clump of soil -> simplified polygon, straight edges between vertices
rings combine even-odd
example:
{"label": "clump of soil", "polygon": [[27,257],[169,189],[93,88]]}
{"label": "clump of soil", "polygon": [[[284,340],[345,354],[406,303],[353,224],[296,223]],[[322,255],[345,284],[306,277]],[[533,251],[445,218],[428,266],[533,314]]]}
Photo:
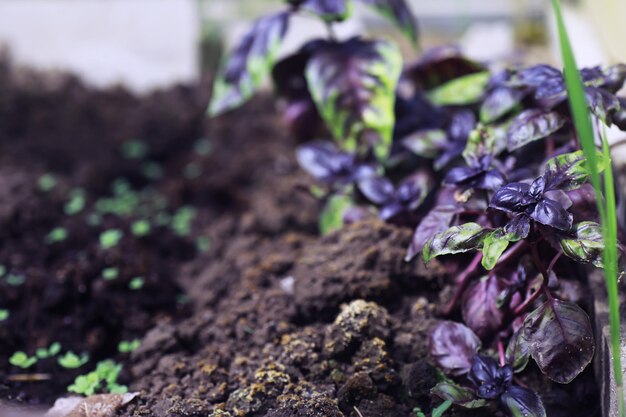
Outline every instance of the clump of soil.
{"label": "clump of soil", "polygon": [[[429,392],[440,376],[428,361],[428,333],[440,318],[437,307],[450,279],[439,264],[405,263],[402,259],[412,231],[370,219],[323,237],[316,235],[320,203],[304,191],[311,184],[293,160],[295,141],[284,134],[268,97],[256,100],[238,111],[209,123],[205,118],[208,84],[178,87],[139,99],[122,90],[92,91],[71,77],[48,79],[42,75],[18,72],[5,62],[0,67],[0,121],[0,156],[0,263],[7,269],[0,281],[0,308],[10,311],[0,328],[0,398],[14,402],[48,404],[63,393],[76,375],[90,371],[100,359],[113,358],[125,364],[121,380],[140,395],[119,412],[119,416],[194,417],[305,417],[411,416],[415,407],[429,409]],[[549,384],[533,369],[523,381],[541,390],[550,416],[592,416],[598,414],[596,386],[589,371],[568,387]],[[91,360],[84,367],[68,371],[49,358],[24,371],[8,364],[8,359],[17,349],[30,353],[57,340],[65,351],[87,352]],[[118,341],[141,338],[141,347],[128,355],[117,351]],[[124,233],[115,246],[102,247],[101,233],[114,229]],[[130,155],[122,150],[131,140],[143,142],[144,153]],[[68,215],[67,203],[82,192],[84,208]],[[49,377],[43,381],[16,381],[16,374],[42,373]],[[448,415],[499,416],[495,408],[467,413],[455,410]],[[134,234],[136,221],[147,220],[152,226],[148,234]],[[50,232],[59,226],[66,230],[67,238],[51,241]],[[56,186],[41,188],[43,174],[54,174]],[[102,277],[106,268],[118,270],[113,280]],[[21,285],[5,277],[9,276],[22,276]]]}

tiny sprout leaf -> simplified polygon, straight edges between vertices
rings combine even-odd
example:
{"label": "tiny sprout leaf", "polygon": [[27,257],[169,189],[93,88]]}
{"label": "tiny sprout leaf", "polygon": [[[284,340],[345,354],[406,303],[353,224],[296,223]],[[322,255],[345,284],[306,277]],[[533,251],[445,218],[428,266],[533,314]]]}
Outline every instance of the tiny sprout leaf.
{"label": "tiny sprout leaf", "polygon": [[512,385],[500,398],[503,407],[506,408],[509,414],[514,417],[546,417],[546,412],[541,400],[537,394],[531,390]]}
{"label": "tiny sprout leaf", "polygon": [[490,270],[494,268],[500,257],[509,245],[510,240],[503,230],[504,229],[496,229],[485,237],[483,244],[483,257],[481,261],[482,265],[486,270]]}
{"label": "tiny sprout leaf", "polygon": [[333,195],[327,202],[320,216],[319,225],[320,233],[323,235],[342,228],[344,224],[343,218],[346,211],[353,206],[353,202],[350,197],[343,195]]}
{"label": "tiny sprout leaf", "polygon": [[63,367],[69,369],[73,369],[78,368],[88,362],[89,358],[87,354],[82,354],[84,355],[80,356],[70,351],[57,359],[58,363]]}
{"label": "tiny sprout leaf", "polygon": [[17,351],[9,358],[9,362],[11,365],[25,369],[29,368],[34,365],[37,361],[37,357],[33,356],[33,357],[28,356],[25,352],[21,351]]}
{"label": "tiny sprout leaf", "polygon": [[514,119],[507,132],[507,147],[509,151],[513,151],[522,147],[529,143],[546,137],[556,132],[565,124],[565,120],[558,113],[550,111],[533,109],[524,111]]}
{"label": "tiny sprout leaf", "polygon": [[472,389],[460,386],[452,382],[440,382],[431,390],[431,394],[436,396],[445,401],[449,401],[458,406],[465,408],[478,408],[483,407],[487,404],[486,400],[478,398]]}
{"label": "tiny sprout leaf", "polygon": [[430,98],[433,103],[440,106],[460,106],[472,104],[478,102],[483,96],[490,77],[490,73],[486,71],[464,76],[450,81],[434,90],[430,94]]}
{"label": "tiny sprout leaf", "polygon": [[505,354],[506,362],[512,367],[514,372],[517,373],[523,371],[526,367],[529,361],[530,353],[528,343],[521,335],[521,331],[517,331],[512,336],[507,346]]}
{"label": "tiny sprout leaf", "polygon": [[560,244],[565,255],[579,262],[588,263],[592,263],[595,267],[603,268],[603,264],[604,242],[602,232],[602,227],[597,223],[589,221],[584,221],[573,226],[572,234],[564,235],[560,238]]}
{"label": "tiny sprout leaf", "polygon": [[211,116],[221,114],[238,106],[249,99],[261,85],[268,74],[277,57],[278,51],[288,27],[290,12],[284,11],[276,14],[258,19],[250,30],[246,34],[225,63],[215,83],[212,99],[208,111]]}
{"label": "tiny sprout leaf", "polygon": [[306,77],[308,85],[320,114],[326,122],[338,143],[346,150],[367,153],[371,148],[380,160],[385,161],[390,150],[395,118],[394,111],[395,89],[399,79],[402,66],[402,57],[399,50],[393,43],[386,41],[367,41],[354,38],[345,42],[332,44],[316,53],[307,64]]}
{"label": "tiny sprout leaf", "polygon": [[473,358],[480,348],[481,344],[479,339],[471,329],[462,324],[450,321],[442,321],[437,326],[430,334],[430,353],[437,365],[446,373],[455,376],[460,376],[468,373],[472,366]]}
{"label": "tiny sprout leaf", "polygon": [[482,244],[484,239],[492,230],[486,229],[476,223],[467,223],[459,226],[454,226],[443,232],[441,232],[432,237],[425,245],[422,251],[424,262],[427,262],[433,258],[442,255],[452,254],[465,252],[479,248]]}
{"label": "tiny sprout leaf", "polygon": [[418,38],[418,30],[416,20],[408,5],[405,0],[360,0],[360,1],[373,7],[380,13],[391,20],[415,45]]}
{"label": "tiny sprout leaf", "polygon": [[[467,144],[462,155],[466,162],[470,166],[478,166],[483,158],[487,156],[495,156],[502,152],[506,147],[506,129],[496,126],[485,126],[479,124],[475,129],[471,131],[468,137]],[[483,167],[486,169],[489,167]]]}
{"label": "tiny sprout leaf", "polygon": [[473,283],[471,287],[465,292],[461,309],[462,311],[463,320],[479,337],[484,338],[495,332],[502,325],[504,318],[504,312],[498,308],[497,302],[500,293],[506,289],[505,283],[491,274]]}
{"label": "tiny sprout leaf", "polygon": [[405,261],[411,261],[416,255],[422,251],[426,242],[436,234],[444,231],[448,229],[452,220],[459,210],[456,206],[437,206],[430,211],[422,220],[418,227],[416,229],[405,257]]}
{"label": "tiny sprout leaf", "polygon": [[569,383],[589,364],[593,357],[595,346],[590,320],[586,313],[574,303],[552,299],[547,301],[527,316],[523,325],[523,337],[528,343],[530,354],[537,363],[541,371],[552,380],[559,383]]}

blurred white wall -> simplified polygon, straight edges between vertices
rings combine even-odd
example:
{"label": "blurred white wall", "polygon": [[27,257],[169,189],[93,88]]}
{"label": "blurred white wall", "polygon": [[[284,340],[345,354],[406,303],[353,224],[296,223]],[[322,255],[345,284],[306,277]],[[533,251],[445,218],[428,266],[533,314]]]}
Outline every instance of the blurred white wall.
{"label": "blurred white wall", "polygon": [[198,53],[199,21],[196,0],[0,0],[0,44],[6,44],[16,62],[37,68],[70,71],[79,75],[91,85],[101,87],[122,84],[137,92],[144,92],[178,82],[194,81],[199,75]]}

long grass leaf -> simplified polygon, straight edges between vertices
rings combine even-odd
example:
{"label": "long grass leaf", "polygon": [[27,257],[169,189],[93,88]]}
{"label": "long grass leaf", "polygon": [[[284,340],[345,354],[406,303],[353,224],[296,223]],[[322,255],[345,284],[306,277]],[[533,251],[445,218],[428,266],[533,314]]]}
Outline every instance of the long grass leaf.
{"label": "long grass leaf", "polygon": [[596,192],[598,208],[603,229],[603,237],[605,245],[604,258],[604,271],[609,303],[609,319],[611,331],[611,344],[613,353],[615,381],[619,391],[619,415],[624,416],[624,405],[622,383],[622,374],[620,354],[620,323],[617,281],[617,227],[614,182],[610,160],[610,152],[605,138],[603,137],[603,152],[606,163],[604,178],[605,182],[604,194],[606,199],[602,199],[603,191],[597,158],[594,132],[590,113],[588,107],[584,87],[578,70],[565,24],[563,18],[559,0],[552,0],[555,13],[564,67],[564,73],[573,119],[581,146],[586,157],[592,184]]}

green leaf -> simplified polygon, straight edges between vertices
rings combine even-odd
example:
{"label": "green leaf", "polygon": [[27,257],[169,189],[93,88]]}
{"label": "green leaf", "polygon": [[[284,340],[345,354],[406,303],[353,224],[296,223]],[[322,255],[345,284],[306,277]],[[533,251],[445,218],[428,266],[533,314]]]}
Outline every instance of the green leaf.
{"label": "green leaf", "polygon": [[399,50],[393,43],[386,41],[366,41],[358,39],[352,39],[345,42],[334,44],[321,50],[313,56],[307,64],[306,77],[308,85],[318,110],[338,143],[346,150],[367,153],[371,148],[380,161],[385,161],[389,153],[395,121],[394,107],[395,101],[395,91],[402,68],[402,57]]}
{"label": "green leaf", "polygon": [[409,7],[405,0],[360,0],[360,1],[373,7],[381,14],[390,20],[415,44],[417,44],[418,38],[418,30],[415,17]]}
{"label": "green leaf", "polygon": [[[589,181],[591,173],[586,157],[583,151],[578,151],[559,155],[550,159],[546,164],[545,172],[550,177],[559,179],[559,188],[565,190],[572,190],[578,188],[583,184]],[[606,162],[601,153],[596,152],[596,169],[600,172],[604,171]]]}
{"label": "green leaf", "polygon": [[34,365],[37,361],[37,357],[33,356],[34,357],[29,357],[25,352],[21,351],[16,351],[9,359],[9,363],[14,366],[26,369]]}
{"label": "green leaf", "polygon": [[523,324],[523,338],[527,341],[530,353],[542,372],[551,379],[556,382],[564,384],[571,382],[577,375],[581,373],[592,360],[595,348],[595,344],[590,321],[588,316],[580,307],[573,303],[554,299],[549,299],[526,317]]}
{"label": "green leaf", "polygon": [[350,197],[343,195],[333,195],[327,202],[320,216],[319,223],[319,227],[321,235],[325,235],[335,230],[341,229],[343,226],[343,217],[346,210],[353,206],[353,202]]}
{"label": "green leaf", "polygon": [[82,366],[88,362],[89,358],[87,354],[84,354],[80,356],[70,351],[57,359],[58,363],[63,367],[69,369],[73,369],[78,368]]}
{"label": "green leaf", "polygon": [[573,230],[571,235],[564,235],[560,237],[560,244],[565,255],[579,262],[586,263],[592,263],[595,267],[603,268],[603,255],[605,246],[601,226],[594,222],[586,221],[574,225]]}
{"label": "green leaf", "polygon": [[450,81],[435,89],[429,94],[430,99],[435,105],[444,106],[462,106],[476,103],[483,97],[488,82],[491,76],[489,72],[485,71],[463,76]]}
{"label": "green leaf", "polygon": [[469,388],[463,387],[452,382],[440,382],[431,390],[431,394],[436,396],[445,401],[450,401],[456,405],[466,408],[478,408],[483,407],[487,404],[485,400],[478,398],[473,390]]}
{"label": "green leaf", "polygon": [[490,270],[494,268],[500,257],[509,245],[509,239],[508,241],[502,229],[497,229],[485,237],[483,244],[483,257],[481,261],[482,265],[486,270]]}
{"label": "green leaf", "polygon": [[434,236],[426,243],[422,252],[423,256],[424,262],[429,262],[432,258],[443,255],[461,253],[480,248],[487,235],[491,233],[492,229],[486,229],[476,223],[467,223],[459,226],[454,226],[443,232],[439,233]]}
{"label": "green leaf", "polygon": [[212,117],[237,107],[247,100],[256,92],[270,72],[277,58],[278,52],[288,28],[290,11],[284,11],[279,13],[258,19],[249,32],[246,33],[241,42],[235,49],[223,65],[214,85],[212,97],[208,112]]}
{"label": "green leaf", "polygon": [[509,151],[513,151],[522,147],[532,142],[549,136],[559,130],[565,123],[565,119],[556,112],[544,110],[533,110],[525,110],[513,120],[507,131],[507,147]]}
{"label": "green leaf", "polygon": [[104,231],[100,234],[99,239],[100,245],[104,250],[109,249],[116,246],[123,237],[123,232],[118,229],[112,229]]}

